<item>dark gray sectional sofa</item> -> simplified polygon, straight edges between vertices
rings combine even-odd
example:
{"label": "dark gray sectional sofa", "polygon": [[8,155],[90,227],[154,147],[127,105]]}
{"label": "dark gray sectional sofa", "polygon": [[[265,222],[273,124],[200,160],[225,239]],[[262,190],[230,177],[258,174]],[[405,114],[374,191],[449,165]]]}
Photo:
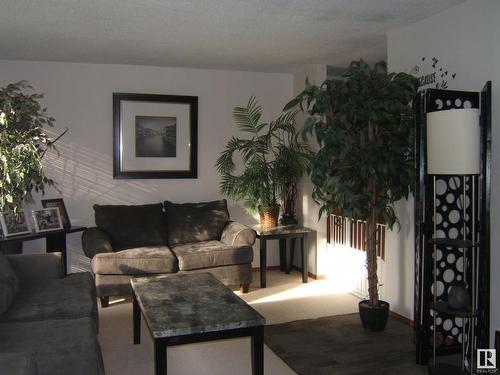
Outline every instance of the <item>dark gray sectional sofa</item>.
{"label": "dark gray sectional sofa", "polygon": [[109,296],[131,295],[130,279],[137,276],[175,273],[210,272],[227,285],[240,285],[242,292],[247,292],[252,276],[253,245],[256,237],[255,233],[251,228],[230,220],[226,199],[208,202],[179,204],[166,201],[162,204],[132,205],[94,205],[96,227],[87,229],[82,236],[82,247],[86,255],[92,259],[91,265],[95,278],[97,293],[104,307],[108,305]]}
{"label": "dark gray sectional sofa", "polygon": [[18,255],[4,255],[0,253],[0,374],[83,375],[105,374],[100,347],[97,340],[98,316],[94,281],[90,273],[78,273],[64,276],[61,253]]}

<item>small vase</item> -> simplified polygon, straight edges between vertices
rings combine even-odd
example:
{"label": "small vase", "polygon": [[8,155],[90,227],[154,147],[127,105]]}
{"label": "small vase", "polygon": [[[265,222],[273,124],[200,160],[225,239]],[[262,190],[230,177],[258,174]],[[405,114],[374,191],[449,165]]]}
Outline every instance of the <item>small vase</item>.
{"label": "small vase", "polygon": [[298,222],[294,215],[292,214],[283,213],[279,221],[281,225],[297,225],[298,223]]}

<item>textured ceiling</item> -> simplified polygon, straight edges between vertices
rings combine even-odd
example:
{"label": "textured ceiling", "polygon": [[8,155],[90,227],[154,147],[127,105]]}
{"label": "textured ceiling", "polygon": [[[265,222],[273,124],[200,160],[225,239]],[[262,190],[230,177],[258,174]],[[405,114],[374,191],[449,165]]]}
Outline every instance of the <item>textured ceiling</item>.
{"label": "textured ceiling", "polygon": [[465,0],[0,0],[0,59],[60,61],[173,66],[281,72],[291,72],[306,64],[319,63],[343,68],[353,59],[363,58],[371,62],[386,58],[386,32],[403,27],[460,3]]}

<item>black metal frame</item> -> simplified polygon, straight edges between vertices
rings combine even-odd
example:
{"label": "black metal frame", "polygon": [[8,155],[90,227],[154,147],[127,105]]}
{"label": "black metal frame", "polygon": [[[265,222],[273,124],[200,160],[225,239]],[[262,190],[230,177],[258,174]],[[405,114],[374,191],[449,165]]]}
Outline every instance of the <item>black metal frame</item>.
{"label": "black metal frame", "polygon": [[[171,346],[226,339],[245,337],[251,336],[251,353],[252,375],[264,375],[264,325],[258,326],[216,331],[177,336],[161,338],[154,337],[149,328],[148,330],[154,342],[154,351],[155,375],[167,375],[167,348]],[[141,332],[141,310],[135,294],[133,292],[133,340],[134,344],[140,344]]]}
{"label": "black metal frame", "polygon": [[[121,93],[113,93],[113,177],[116,179],[181,179],[188,178],[192,179],[197,178],[197,174],[198,122],[198,97],[194,96],[167,95],[147,94]],[[187,170],[155,171],[122,171],[120,157],[121,139],[120,135],[121,127],[121,101],[132,101],[189,104],[190,106],[190,146],[189,167]]]}
{"label": "black metal frame", "polygon": [[481,289],[478,302],[479,303],[478,330],[478,348],[489,348],[490,306],[490,220],[491,184],[491,151],[492,137],[491,132],[492,106],[491,102],[492,94],[492,82],[488,80],[480,94],[480,105],[481,111],[480,115],[481,135],[481,168],[480,183],[481,189],[479,193],[480,209],[481,215],[479,231],[479,239],[480,243],[485,244],[481,248],[481,252],[478,264]]}
{"label": "black metal frame", "polygon": [[[479,250],[480,260],[477,269],[479,276],[478,297],[479,314],[476,326],[477,347],[488,347],[489,335],[489,271],[490,245],[489,234],[490,230],[489,215],[491,159],[491,82],[488,82],[482,93],[431,89],[418,96],[414,101],[415,125],[416,132],[415,151],[416,160],[415,213],[415,284],[414,309],[416,352],[416,362],[422,364],[427,364],[431,353],[432,347],[430,340],[432,320],[430,313],[432,297],[432,278],[433,266],[431,245],[429,241],[432,236],[433,176],[427,175],[426,154],[426,113],[441,110],[455,108],[454,103],[455,99],[468,100],[473,108],[481,108],[480,124],[481,128],[481,168],[478,180],[479,184],[479,194],[478,201],[479,213],[475,234],[479,240],[480,246]],[[437,354],[448,354],[460,351],[460,346],[452,345],[440,348]],[[441,109],[436,105],[436,98],[443,99],[450,102]],[[435,176],[440,179],[448,176]]]}

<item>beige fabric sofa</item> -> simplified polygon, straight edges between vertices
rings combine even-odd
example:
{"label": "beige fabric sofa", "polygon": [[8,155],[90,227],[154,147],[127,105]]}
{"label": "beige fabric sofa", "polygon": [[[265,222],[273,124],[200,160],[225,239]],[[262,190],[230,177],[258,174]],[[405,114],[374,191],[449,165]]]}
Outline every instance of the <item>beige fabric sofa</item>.
{"label": "beige fabric sofa", "polygon": [[91,265],[95,278],[97,292],[103,306],[107,306],[110,296],[121,296],[131,294],[130,279],[137,276],[175,273],[210,272],[227,285],[239,285],[243,293],[247,292],[252,279],[251,266],[253,255],[252,245],[255,241],[255,233],[251,228],[230,220],[226,200],[208,202],[176,204],[167,201],[162,204],[155,204],[135,206],[94,206],[96,226],[85,231],[82,236],[82,244],[85,254],[92,259]]}

